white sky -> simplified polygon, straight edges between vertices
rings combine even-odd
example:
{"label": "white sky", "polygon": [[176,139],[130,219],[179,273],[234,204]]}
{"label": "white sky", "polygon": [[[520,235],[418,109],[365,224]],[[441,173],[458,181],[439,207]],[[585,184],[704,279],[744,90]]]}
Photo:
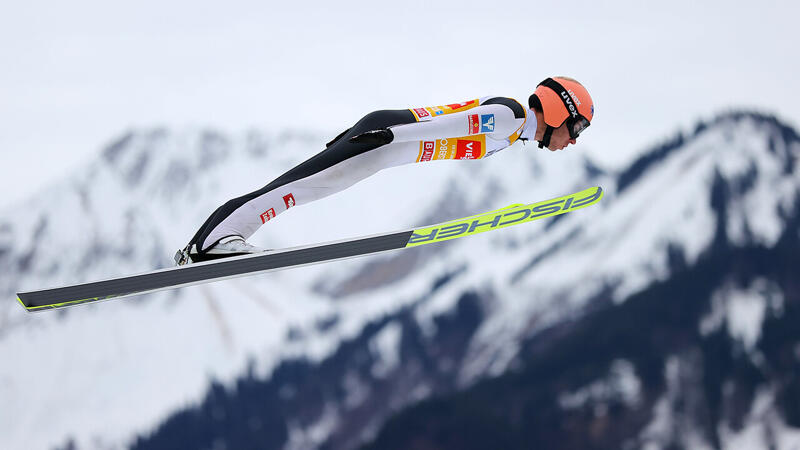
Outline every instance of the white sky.
{"label": "white sky", "polygon": [[667,2],[535,1],[502,2],[451,0],[300,2],[242,2],[157,1],[117,2],[76,0],[69,2],[6,2],[0,8],[0,207],[22,198],[71,169],[94,159],[101,148],[131,127],[209,125],[232,133],[254,126],[276,130],[287,126],[336,133],[370,110],[440,104],[493,94],[513,97],[524,102],[540,80],[551,75],[570,75],[582,81],[593,95],[597,116],[574,151],[591,152],[603,165],[620,166],[636,152],[697,120],[731,108],[752,107],[774,114],[796,126],[800,121],[800,91],[797,87],[800,6],[792,2],[671,1]]}

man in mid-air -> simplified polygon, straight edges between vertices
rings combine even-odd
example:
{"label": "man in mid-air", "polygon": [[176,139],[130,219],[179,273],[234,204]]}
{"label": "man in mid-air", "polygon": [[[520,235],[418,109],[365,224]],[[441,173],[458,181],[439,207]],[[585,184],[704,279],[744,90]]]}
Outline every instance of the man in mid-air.
{"label": "man in mid-air", "polygon": [[448,105],[400,110],[384,110],[371,112],[326,145],[326,149],[280,176],[259,190],[230,200],[215,210],[200,228],[185,248],[176,254],[177,265],[264,251],[265,250],[245,242],[259,227],[293,206],[309,203],[343,190],[383,169],[404,164],[450,159],[479,159],[487,157],[519,140],[534,140],[551,151],[561,150],[575,143],[580,133],[590,125],[594,111],[593,102],[587,90],[576,80],[564,76],[543,80],[529,98],[527,111],[516,99],[502,97],[486,97]]}

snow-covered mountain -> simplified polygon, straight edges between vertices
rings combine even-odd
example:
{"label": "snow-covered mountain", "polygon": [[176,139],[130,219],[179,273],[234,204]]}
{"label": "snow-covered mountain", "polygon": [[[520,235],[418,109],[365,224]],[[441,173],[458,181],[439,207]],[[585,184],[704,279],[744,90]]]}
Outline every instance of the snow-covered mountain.
{"label": "snow-covered mountain", "polygon": [[[601,204],[560,217],[435,246],[292,270],[66,310],[28,315],[13,300],[15,291],[163,267],[215,207],[231,197],[253,190],[317,151],[326,139],[297,133],[251,133],[233,137],[202,130],[132,132],[106,148],[96,162],[0,216],[0,287],[7,301],[0,304],[0,448],[46,448],[71,443],[79,448],[154,447],[350,448],[377,438],[376,447],[477,446],[512,423],[509,447],[538,436],[568,446],[731,446],[752,442],[800,445],[798,374],[800,334],[786,324],[776,336],[767,325],[797,318],[800,288],[785,277],[797,255],[800,178],[796,175],[800,141],[795,131],[770,116],[730,112],[647,151],[625,171],[610,174],[579,151],[550,153],[520,143],[484,161],[454,161],[388,169],[341,194],[286,212],[253,237],[256,244],[275,248],[422,225],[516,203],[537,201],[599,184],[607,191]],[[743,274],[736,271],[753,258],[748,248],[788,257]],[[649,361],[623,344],[662,341]],[[710,364],[703,346],[716,341],[724,363]],[[628,411],[624,428],[606,424],[619,411]],[[460,440],[436,441],[455,434],[452,427],[473,429]],[[714,382],[721,388],[690,391],[689,385]],[[550,422],[530,412],[533,401]],[[557,441],[560,432],[578,437]]]}

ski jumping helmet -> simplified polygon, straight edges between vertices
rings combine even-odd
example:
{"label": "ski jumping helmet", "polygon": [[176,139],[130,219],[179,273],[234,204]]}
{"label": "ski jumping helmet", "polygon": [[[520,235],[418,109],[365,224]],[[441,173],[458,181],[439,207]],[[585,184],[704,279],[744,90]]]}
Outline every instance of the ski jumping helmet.
{"label": "ski jumping helmet", "polygon": [[549,145],[553,131],[566,122],[569,133],[571,139],[577,139],[581,132],[589,126],[594,114],[593,101],[587,90],[579,83],[571,78],[562,77],[546,78],[538,85],[536,90],[529,98],[529,107],[539,109],[543,113],[546,129],[542,139],[539,143],[539,148]]}

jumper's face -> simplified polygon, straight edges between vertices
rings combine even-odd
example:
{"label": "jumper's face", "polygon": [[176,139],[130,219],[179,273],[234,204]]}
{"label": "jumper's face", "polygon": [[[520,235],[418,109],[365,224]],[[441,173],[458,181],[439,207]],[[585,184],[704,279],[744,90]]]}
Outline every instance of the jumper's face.
{"label": "jumper's face", "polygon": [[554,130],[551,136],[549,145],[546,147],[551,151],[561,150],[565,148],[570,144],[575,144],[576,140],[571,138],[566,122]]}

